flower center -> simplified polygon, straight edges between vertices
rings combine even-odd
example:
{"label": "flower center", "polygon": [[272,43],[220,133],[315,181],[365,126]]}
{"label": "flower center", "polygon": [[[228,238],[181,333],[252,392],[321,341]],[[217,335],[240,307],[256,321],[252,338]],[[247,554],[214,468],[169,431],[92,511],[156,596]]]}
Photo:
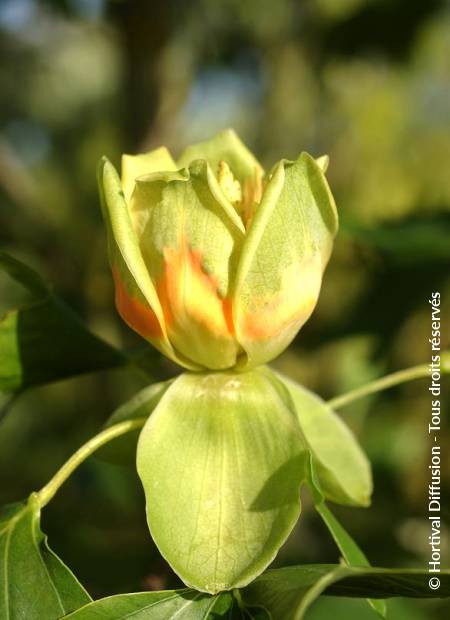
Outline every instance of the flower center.
{"label": "flower center", "polygon": [[242,189],[240,183],[234,176],[229,166],[224,160],[219,161],[217,176],[220,187],[228,200],[237,208],[242,200]]}
{"label": "flower center", "polygon": [[243,185],[235,178],[229,166],[225,161],[221,160],[218,166],[217,176],[219,185],[228,201],[232,204],[241,218],[246,228],[248,228],[258,205],[261,200],[263,188],[262,174],[259,169],[255,170],[254,177],[248,177],[244,179]]}

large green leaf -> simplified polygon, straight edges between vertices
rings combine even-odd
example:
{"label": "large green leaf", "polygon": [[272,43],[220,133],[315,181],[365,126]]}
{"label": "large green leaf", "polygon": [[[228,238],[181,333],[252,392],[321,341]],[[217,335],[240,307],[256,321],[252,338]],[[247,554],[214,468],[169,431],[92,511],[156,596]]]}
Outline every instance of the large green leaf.
{"label": "large green leaf", "polygon": [[403,596],[419,598],[450,597],[450,571],[443,571],[439,576],[441,584],[438,594],[429,587],[430,576],[426,570],[391,569],[375,568],[359,568],[335,565],[307,565],[271,570],[266,572],[241,591],[244,602],[250,605],[261,605],[269,612],[274,620],[302,620],[309,607],[320,594],[327,594],[337,596],[383,598]]}
{"label": "large green leaf", "polygon": [[370,463],[358,443],[352,432],[336,413],[319,397],[305,388],[285,377],[279,377],[289,391],[302,430],[308,444],[314,456],[315,469],[321,491],[326,498],[340,504],[363,506],[369,505],[372,491],[372,480]]}
{"label": "large green leaf", "polygon": [[184,590],[155,592],[147,592],[116,595],[93,602],[67,616],[67,620],[119,620],[131,617],[135,620],[168,620],[175,617],[179,620],[206,620],[231,619],[233,611],[233,596],[228,592],[212,596],[189,589]]}
{"label": "large green leaf", "polygon": [[0,392],[10,393],[22,390],[30,386],[54,381],[87,372],[120,366],[129,361],[123,354],[90,332],[70,308],[49,289],[36,273],[22,263],[0,252],[0,268],[26,287],[32,296],[32,301],[20,308],[10,311],[0,322]]}
{"label": "large green leaf", "polygon": [[171,385],[146,423],[138,442],[137,465],[146,496],[148,524],[152,535],[162,554],[186,584],[202,591],[213,593],[247,584],[271,562],[293,527],[300,513],[300,485],[305,475],[305,449],[295,417],[270,381],[259,372],[241,373],[183,374]]}
{"label": "large green leaf", "polygon": [[7,506],[0,515],[0,592],[0,619],[11,620],[56,620],[91,601],[90,597],[71,572],[48,546],[46,538],[40,530],[40,511],[34,495],[26,503]]}

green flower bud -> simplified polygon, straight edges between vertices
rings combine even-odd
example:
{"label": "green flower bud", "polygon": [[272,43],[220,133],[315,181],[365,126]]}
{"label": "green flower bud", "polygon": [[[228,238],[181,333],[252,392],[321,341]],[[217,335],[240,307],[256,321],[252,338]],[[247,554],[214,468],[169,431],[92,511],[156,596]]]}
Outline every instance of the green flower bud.
{"label": "green flower bud", "polygon": [[329,159],[323,156],[317,161],[304,152],[293,162],[282,160],[268,174],[232,130],[226,130],[209,141],[188,147],[176,164],[165,147],[143,155],[122,157],[122,180],[105,158],[100,166],[99,179],[104,214],[108,229],[109,251],[116,291],[116,303],[119,313],[130,326],[177,363],[191,370],[247,369],[270,361],[286,348],[309,317],[317,302],[323,274],[337,229],[336,208],[324,174]]}

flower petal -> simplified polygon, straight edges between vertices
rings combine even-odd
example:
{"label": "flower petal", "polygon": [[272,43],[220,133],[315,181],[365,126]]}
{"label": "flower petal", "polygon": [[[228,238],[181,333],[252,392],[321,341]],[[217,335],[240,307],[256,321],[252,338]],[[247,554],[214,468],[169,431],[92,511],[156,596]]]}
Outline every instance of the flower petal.
{"label": "flower petal", "polygon": [[263,169],[258,161],[242,142],[237,135],[232,129],[227,129],[219,133],[211,139],[188,147],[183,152],[178,162],[179,167],[188,167],[190,163],[197,159],[202,159],[207,160],[215,174],[217,173],[220,161],[225,161],[241,184],[248,178],[253,179],[257,174],[262,175]]}
{"label": "flower petal", "polygon": [[244,232],[227,210],[229,205],[210,189],[211,173],[206,161],[197,161],[188,170],[171,173],[152,174],[138,179],[130,204],[130,212],[145,263],[161,301],[169,339],[178,351],[195,363],[211,369],[231,368],[235,363],[239,348],[235,340],[231,312],[230,292],[231,288],[230,275],[236,271],[239,250],[244,238]]}
{"label": "flower petal", "polygon": [[233,309],[237,339],[248,356],[241,367],[254,366],[270,361],[286,347],[309,317],[316,304],[320,290],[322,275],[330,255],[334,236],[337,230],[337,216],[335,204],[320,166],[307,153],[302,153],[296,162],[280,162],[273,172],[251,225],[243,247],[237,275]]}
{"label": "flower petal", "polygon": [[328,168],[329,164],[329,156],[327,155],[323,155],[317,158],[316,157],[316,162],[323,172],[325,174]]}
{"label": "flower petal", "polygon": [[166,147],[161,147],[147,153],[134,156],[126,154],[122,155],[121,170],[121,177],[124,194],[127,203],[131,196],[135,186],[135,182],[136,178],[145,174],[161,171],[175,171],[177,168],[175,163]]}
{"label": "flower petal", "polygon": [[164,319],[162,308],[144,262],[125,201],[119,178],[115,169],[107,159],[103,158],[99,165],[98,177],[103,215],[107,227],[108,251],[116,288],[116,300],[118,311],[127,324],[147,339],[172,360],[189,369],[196,370],[198,367],[177,355],[168,339]]}

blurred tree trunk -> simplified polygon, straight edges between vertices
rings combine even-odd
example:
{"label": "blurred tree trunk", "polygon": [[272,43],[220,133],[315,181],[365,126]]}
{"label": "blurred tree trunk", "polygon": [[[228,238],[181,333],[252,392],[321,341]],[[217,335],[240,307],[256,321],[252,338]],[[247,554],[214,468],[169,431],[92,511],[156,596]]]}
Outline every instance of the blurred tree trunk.
{"label": "blurred tree trunk", "polygon": [[121,113],[124,133],[123,144],[125,150],[135,152],[139,150],[143,140],[150,131],[157,113],[160,95],[160,86],[157,67],[160,53],[166,44],[171,32],[171,4],[167,2],[156,2],[143,0],[135,1],[131,0],[110,5],[111,17],[123,38],[124,59],[125,63]]}

